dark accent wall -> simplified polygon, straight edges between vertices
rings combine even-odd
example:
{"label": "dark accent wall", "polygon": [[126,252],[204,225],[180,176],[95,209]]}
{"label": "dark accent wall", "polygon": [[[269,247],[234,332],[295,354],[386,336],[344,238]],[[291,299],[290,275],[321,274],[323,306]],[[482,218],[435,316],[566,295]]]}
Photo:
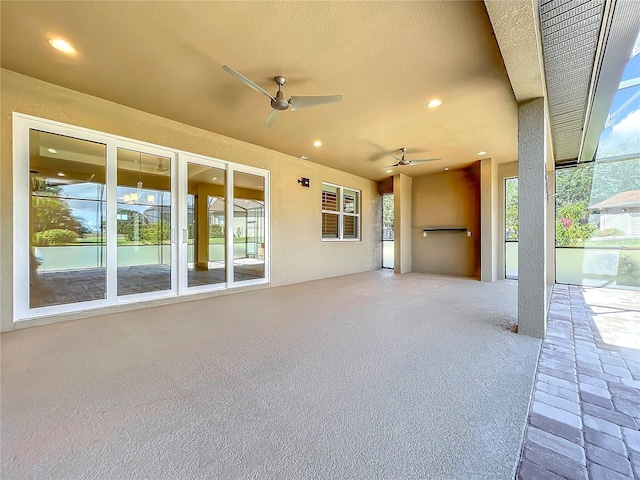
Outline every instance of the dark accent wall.
{"label": "dark accent wall", "polygon": [[[412,268],[413,272],[433,273],[476,278],[480,278],[481,245],[480,240],[480,163],[476,162],[470,167],[417,177],[413,177],[412,204]],[[466,232],[430,232],[423,238],[423,229],[434,227],[463,227],[472,233],[470,238]]]}

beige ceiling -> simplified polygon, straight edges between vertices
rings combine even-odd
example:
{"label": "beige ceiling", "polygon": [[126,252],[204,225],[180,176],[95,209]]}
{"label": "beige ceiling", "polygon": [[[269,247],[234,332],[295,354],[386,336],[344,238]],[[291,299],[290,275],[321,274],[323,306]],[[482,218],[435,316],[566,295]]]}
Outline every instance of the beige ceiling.
{"label": "beige ceiling", "polygon": [[[442,157],[440,161],[392,170],[413,175],[466,166],[477,160],[481,149],[500,162],[517,159],[517,104],[483,2],[5,2],[1,6],[1,67],[95,96],[295,156],[306,155],[312,161],[376,180],[389,176],[383,167],[395,162],[383,153],[408,146],[408,159]],[[272,76],[286,75],[285,96],[343,94],[344,102],[281,114],[271,129],[263,129],[264,119],[270,111],[269,100],[234,79],[220,67],[227,63],[273,94],[277,89]],[[46,43],[53,36],[64,37],[79,51],[74,58],[58,53]],[[444,104],[435,110],[426,108],[427,100],[439,97]],[[316,138],[323,142],[321,149],[311,146]]]}

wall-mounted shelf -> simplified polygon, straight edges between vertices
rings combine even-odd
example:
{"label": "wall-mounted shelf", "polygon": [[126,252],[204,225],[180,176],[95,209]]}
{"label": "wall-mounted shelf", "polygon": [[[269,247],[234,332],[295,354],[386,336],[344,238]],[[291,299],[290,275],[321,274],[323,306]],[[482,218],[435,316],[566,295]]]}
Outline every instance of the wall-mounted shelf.
{"label": "wall-mounted shelf", "polygon": [[437,228],[433,227],[435,228],[424,228],[423,231],[424,232],[466,232],[468,228],[460,227],[449,227]]}

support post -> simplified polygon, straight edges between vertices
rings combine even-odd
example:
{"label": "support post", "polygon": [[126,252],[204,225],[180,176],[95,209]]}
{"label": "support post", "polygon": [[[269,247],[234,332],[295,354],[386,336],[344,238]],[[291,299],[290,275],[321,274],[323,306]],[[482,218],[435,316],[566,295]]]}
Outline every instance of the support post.
{"label": "support post", "polygon": [[519,215],[518,302],[518,331],[523,334],[539,338],[545,338],[547,305],[546,249],[547,187],[546,182],[547,130],[544,98],[539,98],[519,104],[518,113],[519,127],[518,131]]}
{"label": "support post", "polygon": [[412,221],[412,178],[403,174],[394,175],[394,272],[399,274],[411,272],[412,266],[412,233],[411,229]]}
{"label": "support post", "polygon": [[496,282],[498,273],[497,271],[498,257],[498,243],[499,237],[497,212],[498,214],[498,169],[496,163],[490,158],[481,160],[481,245],[481,281],[488,282]]}

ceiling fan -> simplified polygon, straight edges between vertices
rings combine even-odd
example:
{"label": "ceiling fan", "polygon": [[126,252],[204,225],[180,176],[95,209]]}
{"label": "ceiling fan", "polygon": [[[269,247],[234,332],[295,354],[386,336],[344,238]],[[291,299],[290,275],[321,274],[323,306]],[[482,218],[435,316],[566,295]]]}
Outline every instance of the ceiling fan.
{"label": "ceiling fan", "polygon": [[400,159],[394,155],[390,153],[385,153],[398,161],[396,163],[383,168],[389,168],[399,166],[409,166],[428,162],[440,160],[441,158],[420,159],[416,160],[409,160],[405,159],[405,156],[407,149],[405,146],[398,150],[403,153],[402,154]]}
{"label": "ceiling fan", "polygon": [[158,158],[158,164],[156,168],[154,170],[155,172],[164,173],[165,173],[171,169],[168,167],[165,168],[163,164],[163,160],[162,158]]}
{"label": "ceiling fan", "polygon": [[275,97],[270,94],[257,84],[227,65],[221,67],[227,72],[254,90],[270,98],[270,103],[272,110],[267,117],[264,124],[265,129],[270,127],[280,111],[287,110],[290,106],[292,111],[299,110],[305,108],[324,105],[331,103],[343,101],[343,95],[311,96],[293,96],[288,100],[284,98],[281,88],[286,82],[285,76],[275,76],[274,80],[278,87]]}

